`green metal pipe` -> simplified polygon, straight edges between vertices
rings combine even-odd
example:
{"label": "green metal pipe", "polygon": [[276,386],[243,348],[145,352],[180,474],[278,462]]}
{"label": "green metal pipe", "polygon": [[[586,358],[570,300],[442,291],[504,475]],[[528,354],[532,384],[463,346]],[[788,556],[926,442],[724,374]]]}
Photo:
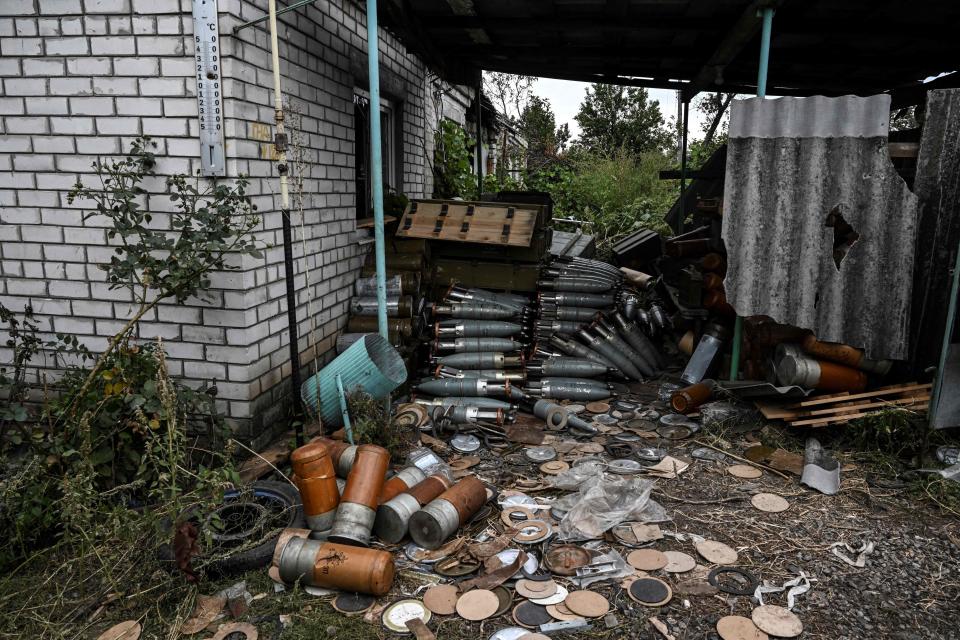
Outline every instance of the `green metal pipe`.
{"label": "green metal pipe", "polygon": [[938,404],[942,389],[943,381],[956,315],[958,292],[960,288],[960,245],[958,248],[954,268],[951,289],[939,361],[934,382],[932,394],[928,410],[928,426],[930,430],[934,428]]}
{"label": "green metal pipe", "polygon": [[371,176],[374,216],[376,282],[378,310],[378,329],[381,336],[388,338],[386,302],[386,277],[382,169],[381,127],[380,116],[379,45],[378,41],[377,0],[367,0],[367,37],[370,110]]}
{"label": "green metal pipe", "polygon": [[[765,98],[766,90],[773,16],[775,11],[769,7],[761,10],[760,14],[762,19],[761,40],[757,87],[757,97]],[[739,366],[743,329],[742,317],[738,315],[735,320],[730,371],[730,380],[737,380],[739,373]]]}
{"label": "green metal pipe", "polygon": [[354,445],[352,430],[352,426],[350,421],[346,394],[343,385],[341,375],[338,373],[335,377],[340,407],[346,436],[350,445]]}
{"label": "green metal pipe", "polygon": [[683,100],[683,118],[681,164],[680,197],[680,209],[677,224],[677,235],[683,234],[684,230],[684,221],[686,213],[684,209],[687,172],[688,124],[689,126],[689,101]]}

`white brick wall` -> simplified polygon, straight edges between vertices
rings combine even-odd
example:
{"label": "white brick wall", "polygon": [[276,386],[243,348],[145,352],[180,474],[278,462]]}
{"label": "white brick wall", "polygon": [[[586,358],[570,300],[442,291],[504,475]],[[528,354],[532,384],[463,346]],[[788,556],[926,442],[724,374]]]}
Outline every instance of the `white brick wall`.
{"label": "white brick wall", "polygon": [[[128,150],[131,139],[142,132],[158,143],[158,174],[198,171],[197,107],[193,89],[193,44],[190,0],[0,0],[0,300],[15,310],[32,300],[46,331],[73,331],[92,349],[100,348],[131,312],[129,292],[109,289],[96,265],[110,256],[101,220],[82,221],[79,205],[68,206],[65,193],[79,176],[89,181],[95,157]],[[232,34],[233,25],[265,14],[267,0],[219,0],[229,177],[248,174],[251,194],[264,217],[257,236],[272,246],[261,260],[243,256],[240,271],[216,275],[212,301],[192,300],[183,305],[161,305],[142,322],[141,338],[163,336],[169,350],[171,371],[196,381],[217,379],[221,404],[244,436],[260,443],[283,425],[284,398],[290,389],[280,216],[277,210],[278,181],[262,131],[273,132],[273,98],[267,34],[262,25]],[[304,224],[310,291],[306,287],[299,215],[294,214],[301,366],[309,374],[315,354],[328,359],[338,330],[344,325],[350,288],[363,259],[355,223],[353,89],[366,88],[365,15],[355,2],[332,0],[281,16],[281,67],[286,98],[300,116],[305,159]],[[413,197],[424,196],[428,171],[423,156],[425,68],[420,60],[406,52],[391,34],[380,31],[381,71],[384,94],[400,103],[404,192]],[[158,194],[147,199],[153,211],[169,211],[168,198]],[[314,342],[307,313],[307,297],[312,294],[317,330]]]}

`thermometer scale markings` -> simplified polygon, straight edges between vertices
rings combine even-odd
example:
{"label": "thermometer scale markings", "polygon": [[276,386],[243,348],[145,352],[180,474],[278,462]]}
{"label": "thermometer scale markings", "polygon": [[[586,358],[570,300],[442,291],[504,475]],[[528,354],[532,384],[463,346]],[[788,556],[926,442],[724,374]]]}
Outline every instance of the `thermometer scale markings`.
{"label": "thermometer scale markings", "polygon": [[223,134],[222,105],[220,66],[220,50],[217,0],[194,0],[193,7],[197,93],[201,154],[201,174],[207,176],[221,176],[225,174],[225,160]]}

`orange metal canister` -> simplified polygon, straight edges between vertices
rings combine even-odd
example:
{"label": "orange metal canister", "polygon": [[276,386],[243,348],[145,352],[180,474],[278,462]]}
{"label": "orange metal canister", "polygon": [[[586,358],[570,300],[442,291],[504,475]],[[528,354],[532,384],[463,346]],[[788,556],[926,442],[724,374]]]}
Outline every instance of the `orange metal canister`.
{"label": "orange metal canister", "polygon": [[690,412],[711,398],[713,394],[714,386],[711,381],[705,381],[684,388],[674,392],[671,398],[671,405],[676,412],[685,414]]}
{"label": "orange metal canister", "polygon": [[389,592],[393,582],[395,571],[393,556],[390,552],[326,542],[319,548],[313,570],[313,586],[339,589],[349,592],[364,593],[381,596]]}
{"label": "orange metal canister", "polygon": [[291,462],[298,481],[296,483],[300,491],[304,512],[309,528],[314,531],[326,531],[331,528],[340,500],[333,463],[329,455],[327,446],[320,442],[312,442],[297,449],[291,455]]}
{"label": "orange metal canister", "polygon": [[428,503],[450,488],[451,484],[447,477],[441,474],[435,474],[428,477],[424,480],[403,493],[413,496],[421,506]]}
{"label": "orange metal canister", "polygon": [[823,360],[819,361],[820,377],[814,388],[826,391],[833,391],[838,392],[842,391],[859,392],[866,388],[867,376],[862,371]]}
{"label": "orange metal canister", "polygon": [[387,450],[376,445],[360,445],[356,451],[356,457],[348,477],[346,486],[343,492],[329,539],[337,542],[365,545],[369,542],[370,533],[373,526],[381,492],[385,482],[385,476],[389,463],[390,454]]}
{"label": "orange metal canister", "polygon": [[382,504],[377,510],[374,531],[381,541],[393,544],[400,542],[408,532],[409,519],[423,506],[435,499],[450,487],[451,483],[443,474],[435,474],[425,479],[414,486]]}
{"label": "orange metal canister", "polygon": [[409,522],[409,534],[416,543],[427,549],[436,549],[477,512],[487,500],[486,486],[475,476],[471,475],[464,478],[413,515]]}
{"label": "orange metal canister", "polygon": [[403,469],[384,483],[379,499],[379,504],[383,504],[402,492],[418,484],[426,478],[425,474],[416,466],[412,466]]}

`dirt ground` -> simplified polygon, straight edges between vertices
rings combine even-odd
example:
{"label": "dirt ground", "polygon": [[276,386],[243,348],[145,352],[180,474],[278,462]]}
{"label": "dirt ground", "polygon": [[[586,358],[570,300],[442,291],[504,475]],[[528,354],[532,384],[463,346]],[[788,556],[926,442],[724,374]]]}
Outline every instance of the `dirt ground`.
{"label": "dirt ground", "polygon": [[[693,460],[690,452],[706,443],[738,456],[758,441],[802,454],[805,434],[787,431],[784,427],[760,424],[733,429],[701,431],[688,440],[651,442],[676,457],[694,462],[676,479],[658,479],[652,497],[666,509],[671,520],[660,525],[667,537],[648,545],[662,551],[677,550],[698,558],[693,539],[679,540],[670,534],[686,534],[726,543],[740,556],[734,566],[776,586],[803,573],[811,580],[811,590],[798,596],[793,611],[805,625],[801,638],[862,639],[960,638],[960,521],[943,501],[940,507],[918,491],[916,483],[897,483],[889,471],[895,464],[889,458],[838,447],[845,442],[843,427],[818,434],[843,465],[841,489],[836,496],[826,496],[799,484],[799,477],[786,472],[785,478],[766,469],[758,479],[737,479],[724,470],[738,460]],[[391,593],[378,601],[368,618],[344,616],[330,608],[329,597],[313,597],[298,591],[277,593],[263,573],[247,574],[249,590],[268,594],[254,602],[245,618],[257,624],[261,638],[382,637],[392,635],[379,624],[378,608],[398,599],[422,596],[423,590],[440,579],[425,566],[414,566],[398,551],[398,578]],[[716,620],[727,615],[749,616],[755,605],[751,597],[721,593],[685,594],[681,583],[705,569],[698,568],[689,574],[650,573],[668,582],[675,591],[671,602],[651,609],[633,602],[618,582],[589,586],[609,599],[616,622],[609,628],[603,619],[591,620],[591,628],[561,636],[599,638],[664,638],[648,621],[655,616],[676,640],[714,639]],[[480,451],[481,462],[468,470],[499,489],[541,478],[536,465],[524,460],[522,446],[514,445],[502,452]],[[429,625],[438,638],[486,638],[499,629],[517,626],[509,612],[481,623],[469,623],[456,616],[434,616]],[[876,546],[862,568],[851,567],[832,554],[830,546],[840,541],[855,547],[870,541]],[[783,513],[764,513],[751,506],[750,498],[761,491],[783,496],[791,505]],[[497,510],[488,519],[460,531],[472,536],[489,527],[503,529]],[[765,604],[787,605],[784,592],[765,595]],[[544,501],[563,494],[553,489],[528,492]],[[601,547],[613,547],[625,557],[631,550],[609,537]],[[529,547],[542,559],[544,544]],[[701,567],[714,568],[700,557]],[[515,604],[524,599],[514,594]]]}

